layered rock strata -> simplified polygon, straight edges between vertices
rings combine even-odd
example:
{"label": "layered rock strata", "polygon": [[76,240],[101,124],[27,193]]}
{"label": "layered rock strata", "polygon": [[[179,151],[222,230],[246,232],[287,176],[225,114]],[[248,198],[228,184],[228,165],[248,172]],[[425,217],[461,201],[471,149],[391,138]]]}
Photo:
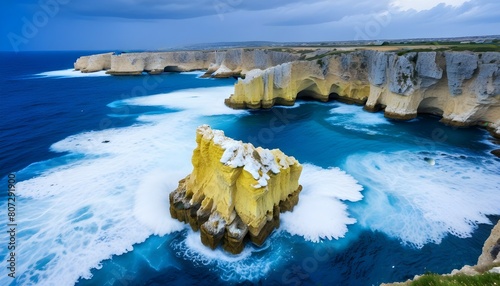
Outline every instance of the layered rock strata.
{"label": "layered rock strata", "polygon": [[500,136],[500,53],[496,52],[479,53],[465,52],[410,52],[400,56],[394,53],[371,51],[366,50],[348,53],[328,55],[316,60],[289,62],[263,70],[252,70],[247,73],[245,79],[241,79],[236,83],[234,93],[226,101],[226,105],[235,108],[269,108],[275,105],[292,105],[299,97],[309,97],[324,101],[334,98],[345,101],[365,105],[365,109],[372,111],[383,109],[386,117],[395,119],[408,120],[416,117],[418,113],[428,113],[441,116],[443,122],[457,126],[465,126],[478,125],[487,126],[496,136]]}
{"label": "layered rock strata", "polygon": [[300,60],[305,54],[258,49],[230,49],[219,51],[191,51],[140,53],[127,53],[116,55],[110,53],[81,57],[75,63],[75,69],[84,72],[104,70],[113,75],[137,75],[147,72],[151,74],[173,71],[206,70],[205,76],[218,77],[242,76],[236,84],[234,93],[226,101],[227,105],[234,108],[269,108],[275,105],[291,105],[299,97],[309,97],[324,101],[334,99],[364,105],[367,111],[376,111],[383,109],[386,117],[394,119],[407,120],[414,118],[420,113],[427,113],[441,116],[444,123],[456,126],[467,126],[480,125],[491,131],[493,135],[500,138],[500,52],[475,53],[471,52],[409,52],[399,55],[393,52],[381,52],[373,50],[365,50],[352,52],[324,51],[307,60]]}
{"label": "layered rock strata", "polygon": [[280,212],[291,211],[298,202],[300,192],[302,188],[298,182],[303,167],[295,158],[287,156],[278,149],[271,150],[255,147],[249,143],[244,143],[225,137],[223,131],[213,130],[206,124],[197,129],[196,138],[197,146],[192,156],[193,172],[185,178],[179,182],[178,188],[170,194],[170,212],[172,217],[189,224],[194,231],[200,230],[200,236],[203,244],[213,249],[220,245],[227,251],[234,254],[240,253],[248,239],[256,245],[262,245],[265,240],[274,229],[279,227]]}
{"label": "layered rock strata", "polygon": [[83,72],[90,72],[104,70],[113,75],[139,75],[145,72],[152,74],[158,74],[164,72],[177,72],[199,70],[206,70],[206,76],[218,77],[219,78],[224,77],[239,76],[253,69],[263,69],[283,63],[297,60],[299,56],[291,53],[258,49],[230,49],[232,50],[214,51],[192,51],[158,52],[124,53],[117,55],[111,53],[80,57],[74,64],[74,68]]}

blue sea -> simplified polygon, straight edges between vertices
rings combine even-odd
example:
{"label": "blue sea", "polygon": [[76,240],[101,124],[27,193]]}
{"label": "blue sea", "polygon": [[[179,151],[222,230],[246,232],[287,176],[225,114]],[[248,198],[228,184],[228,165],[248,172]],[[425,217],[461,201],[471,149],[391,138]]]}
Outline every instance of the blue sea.
{"label": "blue sea", "polygon": [[[1,215],[0,256],[2,261],[0,285],[361,285],[377,285],[384,282],[402,281],[427,272],[447,273],[466,264],[475,265],[483,244],[500,215],[500,159],[488,153],[498,147],[486,131],[478,128],[459,129],[442,125],[437,117],[421,116],[408,122],[389,121],[380,113],[367,113],[359,106],[332,101],[324,103],[302,99],[293,106],[257,111],[231,110],[222,103],[233,91],[234,79],[201,79],[202,72],[173,73],[151,76],[109,76],[103,72],[84,74],[72,70],[73,62],[80,56],[96,52],[61,52],[1,53],[0,156]],[[223,130],[227,136],[267,148],[278,148],[299,160],[304,166],[301,182],[303,191],[295,211],[281,215],[281,225],[260,248],[248,244],[241,255],[230,255],[219,249],[212,251],[201,244],[198,233],[170,217],[168,195],[192,169],[191,156],[194,148],[196,127],[203,124]],[[16,222],[15,278],[8,277],[7,174],[16,175]]]}

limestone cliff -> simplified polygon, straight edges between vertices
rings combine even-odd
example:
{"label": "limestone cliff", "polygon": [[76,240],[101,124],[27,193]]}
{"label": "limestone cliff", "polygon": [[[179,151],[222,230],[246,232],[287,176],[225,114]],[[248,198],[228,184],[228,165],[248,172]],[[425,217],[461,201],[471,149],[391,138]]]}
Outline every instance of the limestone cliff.
{"label": "limestone cliff", "polygon": [[415,118],[418,113],[428,113],[442,116],[442,122],[458,126],[487,125],[496,135],[500,137],[500,53],[496,52],[479,53],[465,52],[410,52],[399,56],[395,53],[366,50],[356,52],[328,55],[318,59],[309,61],[304,60],[286,63],[268,68],[264,70],[257,69],[248,72],[245,79],[240,79],[236,85],[234,93],[226,101],[227,105],[234,108],[269,108],[276,104],[291,105],[299,97],[311,97],[319,100],[326,101],[332,98],[365,105],[365,109],[372,111],[384,109],[386,117],[405,120]]}
{"label": "limestone cliff", "polygon": [[484,268],[489,266],[495,263],[496,264],[500,263],[500,220],[492,230],[490,235],[486,241],[482,249],[482,253],[478,259],[477,266]]}
{"label": "limestone cliff", "polygon": [[87,73],[99,71],[106,70],[110,69],[111,65],[111,57],[112,53],[106,53],[102,54],[99,54],[87,56],[83,56],[77,59],[74,65],[75,70],[79,70],[82,72]]}
{"label": "limestone cliff", "polygon": [[103,54],[81,57],[75,63],[75,69],[84,72],[104,70],[113,75],[136,75],[144,73],[157,74],[167,71],[207,70],[205,76],[218,77],[243,76],[236,85],[234,93],[226,101],[227,105],[234,108],[269,108],[276,104],[291,105],[299,97],[311,97],[325,102],[331,98],[364,105],[366,110],[373,111],[383,109],[386,117],[405,120],[415,118],[418,113],[428,113],[441,116],[444,123],[459,126],[482,125],[491,130],[494,136],[500,137],[500,52],[475,53],[471,52],[408,52],[399,55],[393,52],[382,52],[371,50],[348,52],[331,51],[319,54],[306,60],[299,60],[305,56],[298,52],[286,52],[263,49],[231,49],[216,51],[189,51],[145,53]]}
{"label": "limestone cliff", "polygon": [[111,53],[80,57],[74,64],[74,68],[83,72],[91,72],[105,70],[110,74],[115,75],[139,75],[143,72],[147,72],[151,74],[156,74],[164,72],[175,72],[199,70],[207,70],[206,76],[223,77],[237,76],[253,69],[262,69],[298,59],[298,55],[289,53],[262,49],[230,49],[232,50],[212,51],[192,51],[158,52],[126,53],[115,55]]}
{"label": "limestone cliff", "polygon": [[247,237],[257,245],[261,245],[269,234],[279,226],[279,212],[291,211],[298,202],[298,196],[302,188],[298,182],[302,167],[295,158],[287,156],[278,149],[268,150],[225,137],[223,131],[213,130],[205,124],[197,129],[196,138],[197,146],[192,156],[193,172],[180,182],[178,188],[170,194],[170,212],[172,217],[189,224],[195,231],[199,229],[202,243],[214,249],[222,242],[222,247],[227,251],[235,254],[242,252]]}

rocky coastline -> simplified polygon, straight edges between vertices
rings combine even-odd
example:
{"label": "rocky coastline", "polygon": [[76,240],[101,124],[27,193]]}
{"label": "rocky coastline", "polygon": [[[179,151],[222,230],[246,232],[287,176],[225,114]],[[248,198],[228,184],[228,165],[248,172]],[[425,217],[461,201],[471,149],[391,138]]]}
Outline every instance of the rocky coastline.
{"label": "rocky coastline", "polygon": [[443,123],[457,127],[480,126],[488,129],[494,137],[500,138],[500,52],[457,52],[435,51],[416,52],[408,51],[401,53],[370,50],[346,51],[316,51],[311,54],[300,52],[278,51],[267,49],[230,49],[218,51],[195,51],[128,53],[118,54],[108,53],[79,57],[73,67],[82,72],[93,72],[105,70],[110,75],[124,75],[159,74],[165,72],[177,72],[199,70],[205,71],[204,77],[224,78],[229,77],[240,77],[235,86],[234,93],[225,100],[226,105],[235,108],[246,108],[250,109],[269,108],[276,105],[293,105],[298,98],[308,97],[321,101],[336,100],[363,105],[365,110],[374,112],[383,110],[385,117],[400,120],[410,120],[423,113],[437,115]]}
{"label": "rocky coastline", "polygon": [[[309,53],[277,51],[266,49],[230,49],[218,51],[190,51],[116,54],[108,53],[81,57],[75,62],[74,69],[83,72],[105,71],[112,75],[138,75],[199,70],[205,72],[204,77],[222,78],[239,77],[232,94],[224,101],[227,106],[238,109],[250,109],[271,108],[277,105],[293,105],[299,98],[311,98],[321,101],[337,100],[363,106],[367,112],[383,111],[386,117],[397,120],[411,120],[419,114],[432,114],[440,117],[444,124],[460,127],[477,126],[487,129],[495,138],[500,138],[500,52],[453,52],[449,51],[389,52],[371,50],[339,51],[328,50]],[[196,131],[198,146],[193,155],[194,172],[179,182],[179,187],[170,194],[170,211],[172,217],[189,224],[193,230],[200,230],[201,242],[212,249],[221,245],[229,253],[240,253],[248,240],[260,246],[271,232],[279,226],[279,212],[292,210],[297,202],[301,187],[298,183],[301,168],[298,162],[292,160],[295,169],[293,179],[287,178],[291,185],[280,196],[266,199],[265,214],[254,212],[251,219],[248,211],[239,213],[242,208],[236,206],[234,194],[245,192],[237,191],[239,184],[234,182],[241,179],[257,181],[251,176],[241,176],[243,167],[233,168],[219,163],[224,150],[213,141],[214,133],[206,129]],[[484,245],[482,254],[476,266],[466,266],[450,274],[475,275],[500,264],[500,221]],[[206,185],[215,184],[228,189],[229,197],[222,199],[205,191],[212,188],[201,187],[200,183]],[[202,169],[220,173],[214,177],[221,181],[211,181]],[[259,201],[253,189],[249,193],[252,201]],[[217,162],[219,167],[201,165]],[[500,158],[500,149],[491,152]],[[388,285],[408,285],[411,281]]]}

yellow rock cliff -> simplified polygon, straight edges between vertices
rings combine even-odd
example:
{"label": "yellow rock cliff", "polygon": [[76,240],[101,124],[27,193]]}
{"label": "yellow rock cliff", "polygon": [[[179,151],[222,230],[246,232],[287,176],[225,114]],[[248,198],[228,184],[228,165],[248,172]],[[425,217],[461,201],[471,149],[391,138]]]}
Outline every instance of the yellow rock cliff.
{"label": "yellow rock cliff", "polygon": [[259,147],[255,148],[252,144],[234,140],[224,136],[223,131],[213,130],[206,124],[197,129],[196,138],[197,146],[192,156],[193,172],[180,182],[178,188],[170,194],[170,210],[172,217],[189,224],[195,231],[199,229],[202,242],[213,249],[221,244],[226,251],[236,254],[242,251],[247,238],[257,245],[261,245],[270,233],[279,226],[279,212],[291,211],[298,202],[298,196],[302,188],[298,182],[303,166],[293,157],[288,157],[278,149],[270,150]]}

